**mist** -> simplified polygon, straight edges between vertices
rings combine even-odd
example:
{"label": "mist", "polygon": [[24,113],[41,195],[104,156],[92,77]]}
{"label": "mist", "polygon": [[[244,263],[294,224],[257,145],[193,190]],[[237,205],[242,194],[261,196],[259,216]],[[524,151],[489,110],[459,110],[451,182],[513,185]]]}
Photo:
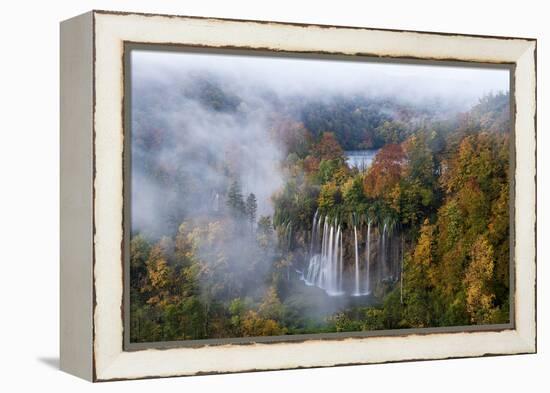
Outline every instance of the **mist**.
{"label": "mist", "polygon": [[132,73],[137,78],[156,80],[164,80],[175,73],[190,78],[199,73],[208,74],[222,78],[239,96],[251,98],[258,95],[258,90],[266,90],[280,98],[287,98],[292,96],[311,97],[363,94],[371,96],[393,96],[402,100],[416,101],[437,98],[459,106],[463,110],[475,103],[484,94],[509,90],[510,72],[506,69],[496,67],[467,65],[454,66],[396,63],[385,63],[373,60],[356,60],[299,58],[286,56],[248,55],[178,52],[164,52],[140,50],[132,52]]}
{"label": "mist", "polygon": [[[244,194],[254,193],[258,200],[258,215],[271,215],[270,196],[284,183],[279,163],[286,155],[283,146],[271,137],[269,131],[276,113],[293,116],[308,102],[331,101],[354,96],[387,97],[417,105],[438,105],[441,112],[468,110],[483,94],[509,90],[509,70],[494,68],[460,67],[281,57],[133,50],[131,54],[132,109],[132,230],[160,235],[169,220],[180,220],[191,212],[195,214],[207,211],[228,188],[228,179],[236,179],[242,184]],[[216,95],[220,95],[220,103],[216,108]]]}
{"label": "mist", "polygon": [[[281,121],[290,120],[307,124],[308,112],[313,118],[344,103],[346,116],[352,117],[353,107],[368,114],[370,107],[388,121],[397,116],[391,102],[411,106],[416,116],[447,117],[469,109],[485,94],[509,91],[509,70],[493,68],[436,66],[355,61],[307,59],[280,57],[132,50],[131,58],[131,233],[140,233],[153,240],[175,235],[183,222],[213,223],[223,221],[224,234],[213,234],[219,237],[216,245],[203,245],[198,251],[202,259],[208,262],[223,254],[227,261],[226,274],[238,276],[233,282],[240,286],[240,293],[263,292],[262,279],[256,276],[267,272],[277,245],[274,241],[269,250],[261,250],[249,232],[242,230],[244,219],[232,217],[227,207],[229,189],[234,182],[239,185],[243,200],[252,192],[257,200],[256,222],[261,216],[273,216],[272,196],[285,185],[285,172],[281,166],[288,154],[284,144],[273,131]],[[244,273],[252,261],[265,260],[249,277]]]}

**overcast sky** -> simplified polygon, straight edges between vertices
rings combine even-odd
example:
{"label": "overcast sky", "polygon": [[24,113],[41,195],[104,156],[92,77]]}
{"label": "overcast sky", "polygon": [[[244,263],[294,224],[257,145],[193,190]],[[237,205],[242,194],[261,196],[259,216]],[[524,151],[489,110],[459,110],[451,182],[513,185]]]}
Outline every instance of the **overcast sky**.
{"label": "overcast sky", "polygon": [[476,102],[478,98],[489,92],[509,91],[509,71],[505,69],[456,66],[405,64],[375,62],[316,59],[220,54],[194,53],[175,51],[154,51],[132,50],[132,78],[164,79],[175,73],[182,77],[191,72],[209,71],[216,75],[238,81],[246,88],[253,86],[263,86],[271,88],[279,94],[317,94],[321,92],[340,93],[358,93],[400,95],[404,98],[415,99],[429,97],[439,97],[470,105]]}

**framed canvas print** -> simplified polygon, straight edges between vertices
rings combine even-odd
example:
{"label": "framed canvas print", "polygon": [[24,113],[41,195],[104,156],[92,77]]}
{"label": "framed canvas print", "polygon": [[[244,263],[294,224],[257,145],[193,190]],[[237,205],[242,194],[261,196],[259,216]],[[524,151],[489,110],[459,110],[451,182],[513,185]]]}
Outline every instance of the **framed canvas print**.
{"label": "framed canvas print", "polygon": [[61,23],[61,369],[93,381],[100,381],[496,355],[532,353],[536,351],[536,40],[523,38],[497,37],[94,11]]}

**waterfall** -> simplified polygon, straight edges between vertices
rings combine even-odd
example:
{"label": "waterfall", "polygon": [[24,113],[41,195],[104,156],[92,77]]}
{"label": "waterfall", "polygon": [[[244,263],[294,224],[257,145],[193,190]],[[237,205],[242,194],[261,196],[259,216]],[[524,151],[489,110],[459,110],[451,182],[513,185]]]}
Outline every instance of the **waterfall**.
{"label": "waterfall", "polygon": [[339,252],[342,252],[339,248],[340,243],[339,239],[340,235],[340,227],[337,222],[335,222],[336,230],[334,245],[334,250],[332,255],[331,272],[331,279],[330,286],[331,292],[338,293],[338,270]]}
{"label": "waterfall", "polygon": [[[383,219],[379,225],[368,219],[365,226],[358,224],[354,214],[352,224],[348,224],[349,232],[342,231],[346,223],[316,211],[313,217],[308,257],[305,268],[301,274],[301,279],[309,286],[314,286],[323,290],[330,296],[337,296],[346,293],[351,296],[361,296],[371,294],[378,284],[384,281],[395,283],[399,286],[403,273],[403,235],[394,231],[394,227],[389,218]],[[344,260],[344,236],[353,236],[353,245],[350,251],[348,260]],[[292,226],[289,222],[286,227],[285,236],[288,240],[288,247],[291,248],[292,238]],[[378,245],[373,250],[373,242]],[[363,243],[359,244],[360,239],[365,239]],[[374,252],[375,260],[371,260]],[[365,248],[363,253],[363,244]]]}
{"label": "waterfall", "polygon": [[328,242],[327,247],[327,252],[324,258],[324,277],[323,284],[324,284],[323,288],[328,290],[330,287],[332,279],[332,275],[333,245],[333,238],[334,226],[330,225]]}
{"label": "waterfall", "polygon": [[401,237],[401,258],[400,277],[400,303],[403,304],[403,271],[404,265],[403,267],[404,259],[404,238],[402,234]]}
{"label": "waterfall", "polygon": [[321,255],[326,256],[328,245],[327,241],[328,239],[328,217],[325,216],[324,220],[323,231],[323,238],[322,242]]}
{"label": "waterfall", "polygon": [[[341,295],[343,263],[342,234],[341,227],[336,220],[332,223],[327,215],[317,221],[315,216],[312,231],[317,231],[312,236],[311,253],[307,270],[304,279],[306,285],[318,287],[325,290],[331,296]],[[316,246],[316,239],[321,237],[320,251]],[[323,220],[322,238],[320,235],[320,221]]]}
{"label": "waterfall", "polygon": [[381,257],[381,266],[383,267],[384,273],[383,279],[387,278],[388,272],[388,270],[386,258],[386,235],[387,223],[384,223],[382,236],[381,253],[380,251]]}
{"label": "waterfall", "polygon": [[338,276],[338,291],[339,293],[343,293],[342,283],[343,281],[343,242],[342,237],[343,239],[342,232],[340,227],[339,225],[338,231],[340,235],[340,247],[339,245],[340,251],[338,265],[338,271],[339,269]]}
{"label": "waterfall", "polygon": [[310,245],[310,257],[314,255],[316,251],[317,238],[318,234],[316,223],[318,214],[318,210],[314,213],[312,228],[312,233]]}
{"label": "waterfall", "polygon": [[343,249],[342,248],[342,233],[340,224],[337,222],[335,222],[336,234],[334,241],[334,251],[331,255],[329,264],[331,273],[330,276],[330,286],[326,288],[329,295],[342,295],[343,293],[341,290],[341,266]]}
{"label": "waterfall", "polygon": [[355,255],[355,290],[354,295],[359,296],[360,294],[360,288],[359,269],[359,263],[358,246],[357,228],[354,224],[354,235]]}
{"label": "waterfall", "polygon": [[366,294],[370,294],[370,244],[371,226],[371,222],[369,219],[367,227],[366,252],[366,286],[365,284],[366,290],[365,289]]}
{"label": "waterfall", "polygon": [[316,241],[317,243],[315,253],[316,251],[317,253],[320,248],[320,243],[319,245],[320,240],[321,224],[321,219],[319,218],[317,222],[316,235]]}

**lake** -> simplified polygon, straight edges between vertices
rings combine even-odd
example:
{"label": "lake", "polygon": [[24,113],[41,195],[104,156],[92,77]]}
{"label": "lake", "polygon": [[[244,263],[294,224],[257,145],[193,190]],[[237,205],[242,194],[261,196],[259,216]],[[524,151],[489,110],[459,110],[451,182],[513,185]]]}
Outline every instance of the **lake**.
{"label": "lake", "polygon": [[345,151],[346,158],[346,162],[350,168],[356,168],[362,171],[366,170],[372,163],[379,149],[367,149],[365,150],[357,150]]}

